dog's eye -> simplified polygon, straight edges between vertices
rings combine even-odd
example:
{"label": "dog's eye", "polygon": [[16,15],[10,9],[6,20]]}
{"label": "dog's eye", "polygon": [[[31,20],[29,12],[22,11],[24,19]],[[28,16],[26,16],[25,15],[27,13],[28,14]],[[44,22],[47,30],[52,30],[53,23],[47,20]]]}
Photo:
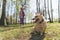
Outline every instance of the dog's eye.
{"label": "dog's eye", "polygon": [[39,16],[35,16],[35,18],[37,17]]}

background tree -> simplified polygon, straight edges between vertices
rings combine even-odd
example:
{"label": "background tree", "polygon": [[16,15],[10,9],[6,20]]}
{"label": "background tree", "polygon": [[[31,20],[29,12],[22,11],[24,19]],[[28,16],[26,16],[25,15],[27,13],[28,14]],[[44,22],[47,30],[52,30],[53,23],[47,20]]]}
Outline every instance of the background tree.
{"label": "background tree", "polygon": [[58,0],[58,21],[60,24],[60,0]]}
{"label": "background tree", "polygon": [[36,0],[36,7],[37,13],[39,11],[38,8],[38,0]]}
{"label": "background tree", "polygon": [[18,13],[19,15],[19,8],[20,10],[18,2],[20,2],[18,1],[20,0],[16,0],[16,23],[18,23],[18,15],[19,17]]}
{"label": "background tree", "polygon": [[40,0],[36,0],[36,7],[37,13],[40,12]]}
{"label": "background tree", "polygon": [[[16,7],[16,11],[13,15],[14,19],[15,17],[15,22],[13,22],[17,24],[18,22],[18,18],[21,5],[22,1],[23,0],[13,0]],[[20,4],[20,2],[21,2],[21,3]]]}
{"label": "background tree", "polygon": [[3,0],[2,11],[2,13],[0,21],[0,25],[6,25],[6,13],[5,15],[6,11],[5,12],[6,8],[6,0]]}
{"label": "background tree", "polygon": [[53,23],[53,13],[52,4],[52,0],[50,0],[50,4],[51,10],[51,23]]}
{"label": "background tree", "polygon": [[49,19],[48,19],[51,23],[51,20],[49,8],[49,0],[47,0],[47,1],[48,13]]}
{"label": "background tree", "polygon": [[44,0],[44,16],[47,21],[47,16],[46,5],[46,1],[48,0]]}

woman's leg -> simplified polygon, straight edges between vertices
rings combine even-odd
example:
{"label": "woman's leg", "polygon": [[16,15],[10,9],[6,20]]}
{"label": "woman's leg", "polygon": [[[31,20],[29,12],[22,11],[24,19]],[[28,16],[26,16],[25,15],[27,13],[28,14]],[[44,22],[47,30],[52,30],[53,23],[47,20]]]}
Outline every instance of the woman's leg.
{"label": "woman's leg", "polygon": [[20,24],[24,24],[24,18],[20,18]]}
{"label": "woman's leg", "polygon": [[24,18],[22,18],[22,24],[24,24]]}

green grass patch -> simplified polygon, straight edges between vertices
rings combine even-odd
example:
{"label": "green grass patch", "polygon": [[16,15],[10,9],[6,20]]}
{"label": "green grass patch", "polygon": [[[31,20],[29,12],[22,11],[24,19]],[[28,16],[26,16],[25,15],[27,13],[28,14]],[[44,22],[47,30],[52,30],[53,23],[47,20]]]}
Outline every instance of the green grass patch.
{"label": "green grass patch", "polygon": [[[9,25],[9,27],[0,27],[0,40],[25,40],[25,39],[28,39],[30,35],[30,33],[33,26],[33,24],[25,24],[25,25],[19,25],[19,24],[15,25],[12,26],[12,25]],[[56,23],[56,22],[55,23],[49,23],[47,24],[47,28],[46,28],[46,37],[44,38],[44,40],[60,40],[60,23]],[[11,27],[10,27],[11,26]]]}

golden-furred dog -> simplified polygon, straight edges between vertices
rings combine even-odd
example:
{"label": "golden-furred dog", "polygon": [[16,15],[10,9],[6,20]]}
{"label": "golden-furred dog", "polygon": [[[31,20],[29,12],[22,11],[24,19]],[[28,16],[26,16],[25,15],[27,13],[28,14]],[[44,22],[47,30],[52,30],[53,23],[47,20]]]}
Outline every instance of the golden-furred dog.
{"label": "golden-furred dog", "polygon": [[47,25],[47,23],[42,13],[37,13],[35,17],[35,18],[32,19],[36,21],[34,21],[34,26],[32,32],[32,33],[37,34],[35,33],[40,33],[40,35],[43,35],[45,32]]}

